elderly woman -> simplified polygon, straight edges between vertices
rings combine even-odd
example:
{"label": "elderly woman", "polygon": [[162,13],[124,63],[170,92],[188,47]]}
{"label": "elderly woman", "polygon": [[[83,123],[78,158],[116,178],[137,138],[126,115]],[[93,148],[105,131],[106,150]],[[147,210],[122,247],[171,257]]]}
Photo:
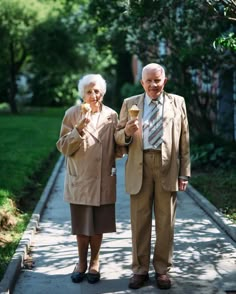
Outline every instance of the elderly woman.
{"label": "elderly woman", "polygon": [[[76,283],[82,282],[86,276],[89,283],[95,283],[100,280],[99,263],[99,253],[103,237],[103,233],[116,232],[115,217],[116,185],[116,173],[115,162],[117,146],[115,145],[114,134],[118,121],[118,116],[116,112],[102,103],[104,95],[106,91],[106,83],[100,74],[90,74],[84,76],[79,82],[78,86],[80,95],[83,99],[84,103],[72,107],[67,110],[63,119],[60,133],[60,137],[57,143],[57,148],[66,158],[66,166],[65,189],[64,197],[66,201],[70,203],[72,234],[76,235],[77,240],[79,260],[71,276],[72,281]],[[90,247],[90,259],[87,276],[86,273],[87,269],[87,256]]]}

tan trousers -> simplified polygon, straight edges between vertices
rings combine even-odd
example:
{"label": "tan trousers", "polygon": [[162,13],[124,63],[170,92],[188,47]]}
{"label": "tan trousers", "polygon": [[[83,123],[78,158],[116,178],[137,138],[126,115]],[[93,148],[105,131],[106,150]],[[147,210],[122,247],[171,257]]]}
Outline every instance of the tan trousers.
{"label": "tan trousers", "polygon": [[172,264],[172,263],[174,228],[176,209],[176,192],[170,192],[162,190],[161,179],[161,175],[160,171],[161,167],[161,152],[154,151],[156,152],[144,153],[144,171],[142,187],[139,193],[135,195],[131,195],[131,217],[132,239],[132,271],[136,274],[147,274],[149,270],[151,249],[152,216],[154,211],[155,221],[155,240],[153,256],[153,265],[156,272],[162,274],[168,272]]}

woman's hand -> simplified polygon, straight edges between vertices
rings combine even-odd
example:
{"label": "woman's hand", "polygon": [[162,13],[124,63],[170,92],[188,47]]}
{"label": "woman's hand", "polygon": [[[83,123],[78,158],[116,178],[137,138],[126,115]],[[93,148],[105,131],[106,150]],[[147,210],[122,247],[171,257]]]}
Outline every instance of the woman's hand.
{"label": "woman's hand", "polygon": [[82,119],[79,123],[75,125],[75,127],[81,136],[85,135],[84,134],[84,130],[83,132],[84,129],[90,121],[90,119],[86,117]]}

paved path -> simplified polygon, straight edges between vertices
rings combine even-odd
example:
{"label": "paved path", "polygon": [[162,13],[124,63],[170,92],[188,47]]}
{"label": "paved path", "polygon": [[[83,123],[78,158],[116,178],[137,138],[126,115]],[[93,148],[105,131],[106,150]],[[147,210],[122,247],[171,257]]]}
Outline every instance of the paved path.
{"label": "paved path", "polygon": [[33,237],[32,252],[32,257],[35,263],[33,270],[22,270],[15,287],[14,294],[99,294],[118,293],[156,293],[197,294],[236,293],[236,253],[235,244],[206,214],[185,192],[178,193],[178,202],[175,241],[174,259],[175,265],[170,274],[173,282],[173,287],[169,290],[160,290],[156,288],[153,268],[150,269],[150,281],[146,286],[138,290],[128,290],[128,281],[131,274],[130,266],[131,262],[131,239],[129,209],[129,198],[124,189],[124,166],[125,158],[117,161],[118,188],[117,211],[117,233],[105,234],[101,250],[101,281],[95,285],[88,284],[86,280],[79,284],[71,283],[70,275],[77,260],[77,251],[75,237],[70,235],[70,217],[68,204],[63,201],[64,165],[60,170],[48,203],[40,222],[40,231]]}

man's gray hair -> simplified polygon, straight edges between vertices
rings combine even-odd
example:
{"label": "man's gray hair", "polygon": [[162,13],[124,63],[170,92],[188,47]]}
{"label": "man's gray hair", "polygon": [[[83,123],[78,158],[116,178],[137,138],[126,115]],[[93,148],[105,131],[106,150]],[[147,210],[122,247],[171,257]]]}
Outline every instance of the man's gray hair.
{"label": "man's gray hair", "polygon": [[142,79],[144,75],[144,74],[147,70],[151,70],[154,69],[162,71],[162,73],[164,76],[165,78],[165,70],[163,66],[159,64],[155,63],[150,63],[143,67],[142,72]]}
{"label": "man's gray hair", "polygon": [[81,98],[84,98],[85,93],[84,92],[84,88],[89,85],[91,84],[95,84],[95,83],[99,85],[99,89],[101,92],[103,97],[105,95],[106,91],[106,82],[100,74],[87,74],[80,79],[78,83],[78,91]]}

